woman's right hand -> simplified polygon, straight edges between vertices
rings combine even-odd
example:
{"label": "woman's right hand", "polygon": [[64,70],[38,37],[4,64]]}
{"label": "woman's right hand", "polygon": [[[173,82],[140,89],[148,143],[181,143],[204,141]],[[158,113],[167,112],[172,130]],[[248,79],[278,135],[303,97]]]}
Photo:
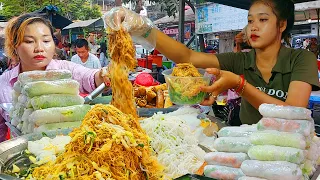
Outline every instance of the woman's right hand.
{"label": "woman's right hand", "polygon": [[136,37],[143,36],[154,27],[154,25],[151,20],[123,7],[115,7],[106,13],[105,18],[105,22],[107,26],[108,27],[115,31],[121,30],[119,29],[122,28],[133,36]]}

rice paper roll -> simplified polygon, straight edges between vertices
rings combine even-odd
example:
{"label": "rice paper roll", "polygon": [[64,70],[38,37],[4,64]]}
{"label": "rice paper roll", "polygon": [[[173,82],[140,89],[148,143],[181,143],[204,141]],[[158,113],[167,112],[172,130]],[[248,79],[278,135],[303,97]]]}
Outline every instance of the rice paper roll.
{"label": "rice paper roll", "polygon": [[251,160],[247,160],[242,163],[241,168],[241,169],[246,176],[258,177],[267,179],[272,180],[300,180],[302,177],[302,172],[298,165],[289,162],[283,161],[263,161]]}
{"label": "rice paper roll", "polygon": [[45,71],[32,71],[24,72],[19,74],[18,79],[21,83],[23,85],[30,82],[41,81],[51,81],[63,79],[71,79],[72,77],[72,75],[70,71],[68,70],[49,70]]}
{"label": "rice paper roll", "polygon": [[84,99],[80,96],[79,95],[61,94],[49,94],[47,95],[37,96],[30,99],[30,103],[35,110],[51,108],[52,107],[63,107],[76,105],[80,105],[84,103]]}
{"label": "rice paper roll", "polygon": [[79,84],[78,82],[74,80],[69,79],[67,80],[45,81],[40,81],[27,83],[24,87],[21,93],[31,98],[38,96],[50,94],[70,94],[75,95],[79,94]]}
{"label": "rice paper roll", "polygon": [[222,138],[217,138],[214,142],[213,146],[217,151],[224,152],[245,153],[249,152],[247,151],[252,147],[252,143],[251,145],[249,138],[243,137],[220,137]]}
{"label": "rice paper roll", "polygon": [[311,144],[308,150],[307,151],[307,159],[311,160],[312,161],[317,161],[320,155],[320,150],[318,146],[315,142],[311,142]]}
{"label": "rice paper roll", "polygon": [[317,164],[315,161],[307,160],[303,162],[304,163],[300,165],[300,167],[302,171],[303,174],[309,176],[310,176],[314,173],[316,172]]}
{"label": "rice paper roll", "polygon": [[259,146],[254,146],[249,149],[248,154],[249,158],[254,160],[269,161],[286,161],[297,164],[301,164],[306,158],[306,151],[300,149],[288,147],[282,147],[270,145],[257,145]]}
{"label": "rice paper roll", "polygon": [[305,136],[309,136],[310,134],[314,133],[314,125],[313,120],[309,121],[303,120],[288,120],[276,118],[269,118],[263,117],[257,124],[257,128],[259,131],[268,130],[275,130],[283,132],[286,132],[299,133]]}
{"label": "rice paper roll", "polygon": [[13,88],[13,90],[17,92],[17,93],[21,93],[23,87],[20,81],[18,80],[14,83]]}
{"label": "rice paper roll", "polygon": [[215,165],[226,166],[236,168],[240,168],[241,165],[243,161],[247,160],[250,158],[244,153],[234,153],[216,152],[210,152],[212,153],[207,153],[204,157],[205,161],[210,165]]}
{"label": "rice paper roll", "polygon": [[77,127],[81,127],[80,126],[82,122],[80,121],[76,121],[74,122],[65,122],[59,123],[45,124],[38,127],[36,127],[34,128],[34,132],[46,132],[50,130],[65,129],[72,129]]}
{"label": "rice paper roll", "polygon": [[261,132],[256,132],[252,134],[249,138],[251,143],[255,145],[272,145],[284,147],[291,147],[300,149],[304,150],[307,146],[306,137],[298,133],[291,133],[275,131],[259,131]]}
{"label": "rice paper roll", "polygon": [[90,110],[91,106],[89,105],[74,105],[76,106],[61,107],[51,108],[39,110],[34,111],[30,116],[29,118],[29,122],[33,122],[36,126],[40,126],[46,124],[54,123],[67,122],[81,121],[89,110]]}
{"label": "rice paper roll", "polygon": [[267,179],[255,177],[243,176],[238,179],[239,180],[267,180]]}
{"label": "rice paper roll", "polygon": [[21,121],[28,121],[29,117],[33,112],[34,110],[32,108],[28,108],[27,110],[26,108],[21,118]]}
{"label": "rice paper roll", "polygon": [[21,93],[18,92],[14,90],[12,92],[12,97],[13,105],[17,103],[18,103],[18,99]]}
{"label": "rice paper roll", "polygon": [[206,165],[204,169],[204,175],[207,177],[216,179],[231,180],[236,180],[243,176],[244,176],[244,174],[241,170],[240,168],[234,168],[222,166],[214,165]]}
{"label": "rice paper roll", "polygon": [[15,127],[20,131],[21,131],[23,124],[23,122],[19,122],[19,124]]}
{"label": "rice paper roll", "polygon": [[16,103],[13,107],[10,112],[10,117],[13,118],[21,119],[21,118],[23,114],[25,109],[24,105],[20,103]]}
{"label": "rice paper roll", "polygon": [[10,122],[10,124],[16,127],[19,123],[19,119],[17,118],[12,118]]}
{"label": "rice paper roll", "polygon": [[274,118],[278,118],[292,120],[311,120],[311,111],[305,108],[299,107],[288,106],[284,106],[272,104],[263,104],[259,106],[259,110],[260,114],[264,117]]}
{"label": "rice paper roll", "polygon": [[18,98],[18,102],[25,105],[25,103],[26,105],[29,99],[26,95],[20,94],[20,96]]}
{"label": "rice paper roll", "polygon": [[220,137],[249,137],[253,132],[257,131],[257,128],[254,124],[253,126],[249,126],[235,127],[224,127],[219,130],[218,135]]}

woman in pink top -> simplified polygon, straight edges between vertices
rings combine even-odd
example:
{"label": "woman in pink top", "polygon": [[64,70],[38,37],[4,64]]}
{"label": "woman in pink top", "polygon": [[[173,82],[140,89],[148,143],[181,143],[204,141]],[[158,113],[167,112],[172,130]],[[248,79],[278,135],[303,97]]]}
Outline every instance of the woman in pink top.
{"label": "woman in pink top", "polygon": [[[58,60],[52,60],[55,52],[55,45],[53,39],[53,29],[50,22],[39,15],[33,13],[31,14],[25,14],[15,18],[11,19],[6,29],[5,48],[7,56],[10,58],[18,60],[19,64],[11,70],[6,72],[0,76],[0,82],[1,86],[0,91],[0,104],[5,103],[12,103],[12,89],[14,84],[17,80],[18,75],[23,72],[37,70],[67,69],[72,72],[73,79],[77,80],[80,84],[80,93],[91,93],[97,86],[109,80],[102,77],[102,70],[96,69],[89,69],[77,64],[68,61]],[[4,141],[7,131],[5,123],[3,110],[0,107],[0,142]]]}

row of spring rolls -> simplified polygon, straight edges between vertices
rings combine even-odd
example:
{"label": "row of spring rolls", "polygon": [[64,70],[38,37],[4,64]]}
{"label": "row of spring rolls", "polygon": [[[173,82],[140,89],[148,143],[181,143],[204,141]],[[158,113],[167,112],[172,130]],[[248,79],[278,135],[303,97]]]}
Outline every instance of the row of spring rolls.
{"label": "row of spring rolls", "polygon": [[22,119],[22,126],[21,130],[24,134],[41,131],[48,130],[63,128],[72,128],[77,127],[79,126],[81,121],[89,110],[91,109],[91,105],[73,105],[75,106],[59,107],[51,108],[33,111],[33,109],[26,109]]}
{"label": "row of spring rolls", "polygon": [[242,162],[242,163],[240,168],[236,168],[216,165],[207,165],[204,170],[205,176],[216,179],[231,180],[258,180],[262,179],[275,180],[301,180],[303,176],[302,171],[298,165],[289,162],[283,161],[264,161],[250,160],[246,160]]}
{"label": "row of spring rolls", "polygon": [[274,130],[282,132],[298,133],[301,134],[306,137],[314,134],[314,121],[312,120],[290,120],[275,118],[269,118],[263,117],[256,125],[246,126],[241,126],[241,128],[237,127],[225,127],[221,129],[218,133],[219,138],[220,137],[249,137],[252,133],[257,131]]}

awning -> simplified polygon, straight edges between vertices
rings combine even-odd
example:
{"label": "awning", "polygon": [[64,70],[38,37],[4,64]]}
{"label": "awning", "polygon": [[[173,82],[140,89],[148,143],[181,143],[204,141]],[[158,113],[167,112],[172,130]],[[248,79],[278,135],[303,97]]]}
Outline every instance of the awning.
{"label": "awning", "polygon": [[313,2],[309,2],[303,3],[295,4],[295,21],[297,22],[301,21],[305,21],[310,20],[308,21],[314,20],[318,20],[317,9],[320,9],[320,1],[311,1]]}
{"label": "awning", "polygon": [[54,28],[61,29],[72,23],[73,22],[63,16],[57,13],[58,12],[58,8],[56,6],[48,5],[50,6],[45,6],[45,7],[39,10],[33,12],[38,13],[39,13],[47,17],[51,22]]}
{"label": "awning", "polygon": [[62,29],[64,30],[77,28],[81,28],[85,27],[94,29],[95,28],[102,28],[100,27],[104,28],[104,23],[102,19],[103,18],[96,18],[98,19],[94,19],[83,21],[75,22],[69,25]]}

